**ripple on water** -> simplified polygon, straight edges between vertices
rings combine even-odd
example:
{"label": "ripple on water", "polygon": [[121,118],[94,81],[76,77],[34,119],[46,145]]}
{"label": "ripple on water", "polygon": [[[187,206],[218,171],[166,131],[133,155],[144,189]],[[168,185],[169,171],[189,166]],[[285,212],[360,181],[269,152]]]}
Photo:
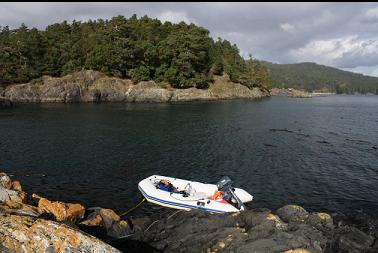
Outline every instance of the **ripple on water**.
{"label": "ripple on water", "polygon": [[[256,200],[247,206],[277,208],[288,203],[302,204],[309,210],[345,211],[355,209],[373,213],[378,211],[377,196],[378,133],[376,129],[378,98],[371,98],[348,96],[331,96],[324,98],[314,98],[310,100],[296,100],[278,97],[256,101],[243,101],[203,102],[183,104],[127,104],[21,105],[12,111],[12,117],[1,117],[0,126],[2,133],[0,137],[0,167],[21,181],[26,191],[39,193],[49,198],[65,201],[79,201],[88,206],[101,206],[123,211],[138,203],[141,198],[136,186],[140,180],[152,174],[161,174],[175,177],[215,183],[221,176],[228,175],[239,186],[252,193]],[[168,210],[152,204],[144,204],[132,215],[157,214]]]}

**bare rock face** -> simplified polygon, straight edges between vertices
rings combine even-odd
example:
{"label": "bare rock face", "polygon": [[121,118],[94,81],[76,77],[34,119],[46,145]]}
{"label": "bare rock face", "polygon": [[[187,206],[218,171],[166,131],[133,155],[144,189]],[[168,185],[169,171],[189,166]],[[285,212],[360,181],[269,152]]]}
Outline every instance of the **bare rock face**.
{"label": "bare rock face", "polygon": [[0,238],[0,244],[3,252],[104,252],[117,253],[121,252],[116,249],[96,238],[73,229],[63,224],[52,221],[37,219],[30,217],[0,214],[0,234],[2,235]]}
{"label": "bare rock face", "polygon": [[91,212],[86,219],[78,224],[85,230],[90,231],[93,233],[102,235],[102,237],[120,238],[131,234],[132,230],[129,225],[127,221],[121,219],[114,211],[110,209],[106,209],[98,207],[90,208],[86,211]]}
{"label": "bare rock face", "polygon": [[184,101],[207,100],[232,99],[239,98],[259,98],[269,95],[256,88],[250,89],[243,85],[231,82],[227,75],[219,76],[214,76],[214,83],[207,89],[199,89],[195,88],[183,89],[166,89],[162,88],[153,81],[144,81],[134,85],[132,81],[128,79],[122,79],[114,77],[108,77],[100,72],[91,70],[83,70],[72,74],[61,77],[44,76],[25,84],[8,85],[3,92],[5,98],[12,102],[62,102],[66,103],[81,102],[152,102],[156,103],[167,102],[179,102]]}
{"label": "bare rock face", "polygon": [[139,82],[139,83],[132,87],[126,99],[127,102],[166,102],[170,101],[172,95],[170,90],[164,89],[160,87],[153,81],[142,81],[144,82]]}
{"label": "bare rock face", "polygon": [[57,201],[50,201],[35,194],[31,195],[38,203],[38,208],[40,213],[45,213],[52,214],[58,222],[59,221],[70,221],[75,222],[80,220],[84,217],[85,209],[82,205],[79,204],[65,203]]}
{"label": "bare rock face", "polygon": [[282,207],[277,210],[277,214],[280,218],[286,222],[294,222],[299,221],[303,222],[304,221],[308,218],[309,214],[305,209],[300,206],[294,205],[284,205],[286,206]]}

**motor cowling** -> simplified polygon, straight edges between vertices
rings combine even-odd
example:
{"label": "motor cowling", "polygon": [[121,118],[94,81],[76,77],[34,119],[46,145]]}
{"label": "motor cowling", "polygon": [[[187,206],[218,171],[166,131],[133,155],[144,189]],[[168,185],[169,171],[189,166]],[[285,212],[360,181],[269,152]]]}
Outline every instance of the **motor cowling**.
{"label": "motor cowling", "polygon": [[227,176],[223,176],[219,182],[218,180],[217,186],[218,190],[222,192],[226,193],[232,196],[232,198],[237,206],[238,209],[241,210],[245,210],[245,206],[243,202],[237,197],[232,186],[232,180]]}

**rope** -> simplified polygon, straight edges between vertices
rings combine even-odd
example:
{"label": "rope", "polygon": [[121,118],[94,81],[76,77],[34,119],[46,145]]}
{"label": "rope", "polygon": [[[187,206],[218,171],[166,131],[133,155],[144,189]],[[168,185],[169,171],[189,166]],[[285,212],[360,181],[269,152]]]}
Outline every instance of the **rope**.
{"label": "rope", "polygon": [[127,211],[126,211],[119,215],[119,216],[123,216],[132,211],[141,205],[146,199],[144,197],[137,205]]}

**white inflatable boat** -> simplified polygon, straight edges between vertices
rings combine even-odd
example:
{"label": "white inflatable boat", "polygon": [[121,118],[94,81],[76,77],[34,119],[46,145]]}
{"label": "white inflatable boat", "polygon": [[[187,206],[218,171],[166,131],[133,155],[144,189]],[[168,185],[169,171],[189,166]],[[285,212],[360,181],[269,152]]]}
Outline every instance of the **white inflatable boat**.
{"label": "white inflatable boat", "polygon": [[206,211],[219,213],[230,212],[238,212],[245,209],[244,203],[249,202],[253,200],[253,196],[244,190],[239,188],[235,188],[231,186],[231,181],[228,177],[224,177],[216,184],[208,184],[163,176],[153,175],[139,182],[138,187],[141,192],[147,201],[163,206],[178,209],[188,210],[193,209],[201,209]]}

